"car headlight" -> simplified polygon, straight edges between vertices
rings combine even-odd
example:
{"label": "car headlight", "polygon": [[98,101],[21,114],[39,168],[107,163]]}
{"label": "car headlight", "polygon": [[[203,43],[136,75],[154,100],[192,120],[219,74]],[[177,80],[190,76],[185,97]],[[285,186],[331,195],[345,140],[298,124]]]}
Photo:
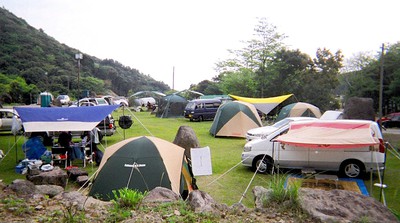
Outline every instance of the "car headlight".
{"label": "car headlight", "polygon": [[250,146],[252,145],[245,145],[244,148],[244,152],[250,152],[252,147]]}

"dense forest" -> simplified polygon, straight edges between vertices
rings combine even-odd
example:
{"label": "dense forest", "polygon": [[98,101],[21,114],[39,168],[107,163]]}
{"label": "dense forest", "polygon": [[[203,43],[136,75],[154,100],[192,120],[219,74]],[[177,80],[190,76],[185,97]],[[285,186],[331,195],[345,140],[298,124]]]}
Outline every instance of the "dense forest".
{"label": "dense forest", "polygon": [[[51,92],[55,95],[62,94],[68,94],[74,97],[78,95],[78,82],[80,91],[86,90],[95,95],[103,95],[112,92],[118,95],[125,96],[138,91],[149,90],[164,92],[170,90],[169,86],[162,82],[154,80],[152,77],[142,74],[138,70],[123,65],[115,60],[109,59],[102,60],[90,55],[88,55],[59,42],[46,34],[42,29],[38,30],[31,26],[24,20],[17,17],[4,8],[0,8],[0,90],[1,100],[5,103],[30,103],[41,92],[46,91]],[[80,65],[78,70],[78,61],[74,58],[77,53],[83,53],[83,59],[79,61]]]}

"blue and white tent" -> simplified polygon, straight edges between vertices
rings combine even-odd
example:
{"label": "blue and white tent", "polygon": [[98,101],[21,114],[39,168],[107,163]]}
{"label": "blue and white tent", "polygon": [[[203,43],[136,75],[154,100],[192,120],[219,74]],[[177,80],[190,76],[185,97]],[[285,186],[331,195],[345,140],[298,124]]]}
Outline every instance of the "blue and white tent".
{"label": "blue and white tent", "polygon": [[13,107],[18,113],[22,121],[25,132],[33,132],[56,131],[90,131],[95,128],[97,124],[101,122],[105,117],[119,107],[119,105],[111,105],[107,106],[95,106],[73,107]]}

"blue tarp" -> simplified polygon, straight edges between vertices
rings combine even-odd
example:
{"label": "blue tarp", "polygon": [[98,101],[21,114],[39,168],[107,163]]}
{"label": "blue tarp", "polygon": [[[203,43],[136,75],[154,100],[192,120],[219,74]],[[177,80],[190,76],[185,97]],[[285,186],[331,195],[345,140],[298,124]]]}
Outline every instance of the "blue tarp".
{"label": "blue tarp", "polygon": [[26,158],[30,159],[35,160],[35,159],[40,160],[42,155],[47,151],[47,149],[43,144],[41,137],[37,136],[38,137],[33,137],[28,140],[22,145],[22,149],[25,154],[26,154]]}
{"label": "blue tarp", "polygon": [[110,105],[106,106],[95,106],[73,107],[13,107],[18,112],[23,124],[25,132],[33,132],[56,131],[90,131],[109,114],[119,107],[119,105]]}

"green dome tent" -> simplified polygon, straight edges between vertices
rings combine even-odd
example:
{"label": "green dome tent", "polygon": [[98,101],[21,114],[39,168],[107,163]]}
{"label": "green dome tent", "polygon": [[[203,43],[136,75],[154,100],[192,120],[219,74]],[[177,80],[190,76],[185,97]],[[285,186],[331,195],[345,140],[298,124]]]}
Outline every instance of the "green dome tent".
{"label": "green dome tent", "polygon": [[157,117],[164,118],[168,118],[183,117],[184,113],[184,110],[188,102],[186,99],[176,94],[171,94],[161,98],[158,102],[158,109],[156,115]]}
{"label": "green dome tent", "polygon": [[319,118],[321,117],[321,113],[319,108],[309,103],[297,102],[298,103],[293,103],[286,106],[281,109],[276,120],[276,122],[281,120],[287,117],[314,117]]}
{"label": "green dome tent", "polygon": [[184,149],[174,144],[159,138],[142,136],[125,140],[113,145],[105,150],[103,158],[93,182],[94,183],[88,195],[96,197],[102,200],[110,200],[114,198],[112,191],[124,188],[136,189],[141,192],[149,191],[157,187],[164,187],[170,189],[176,193],[181,195],[191,191],[197,188],[191,173],[192,173],[187,165],[184,155]]}
{"label": "green dome tent", "polygon": [[255,107],[251,104],[246,102],[236,101],[231,101],[233,102],[228,102],[220,106],[217,112],[209,132],[214,136],[244,137],[247,131],[254,128],[262,127],[262,123],[260,118]]}

